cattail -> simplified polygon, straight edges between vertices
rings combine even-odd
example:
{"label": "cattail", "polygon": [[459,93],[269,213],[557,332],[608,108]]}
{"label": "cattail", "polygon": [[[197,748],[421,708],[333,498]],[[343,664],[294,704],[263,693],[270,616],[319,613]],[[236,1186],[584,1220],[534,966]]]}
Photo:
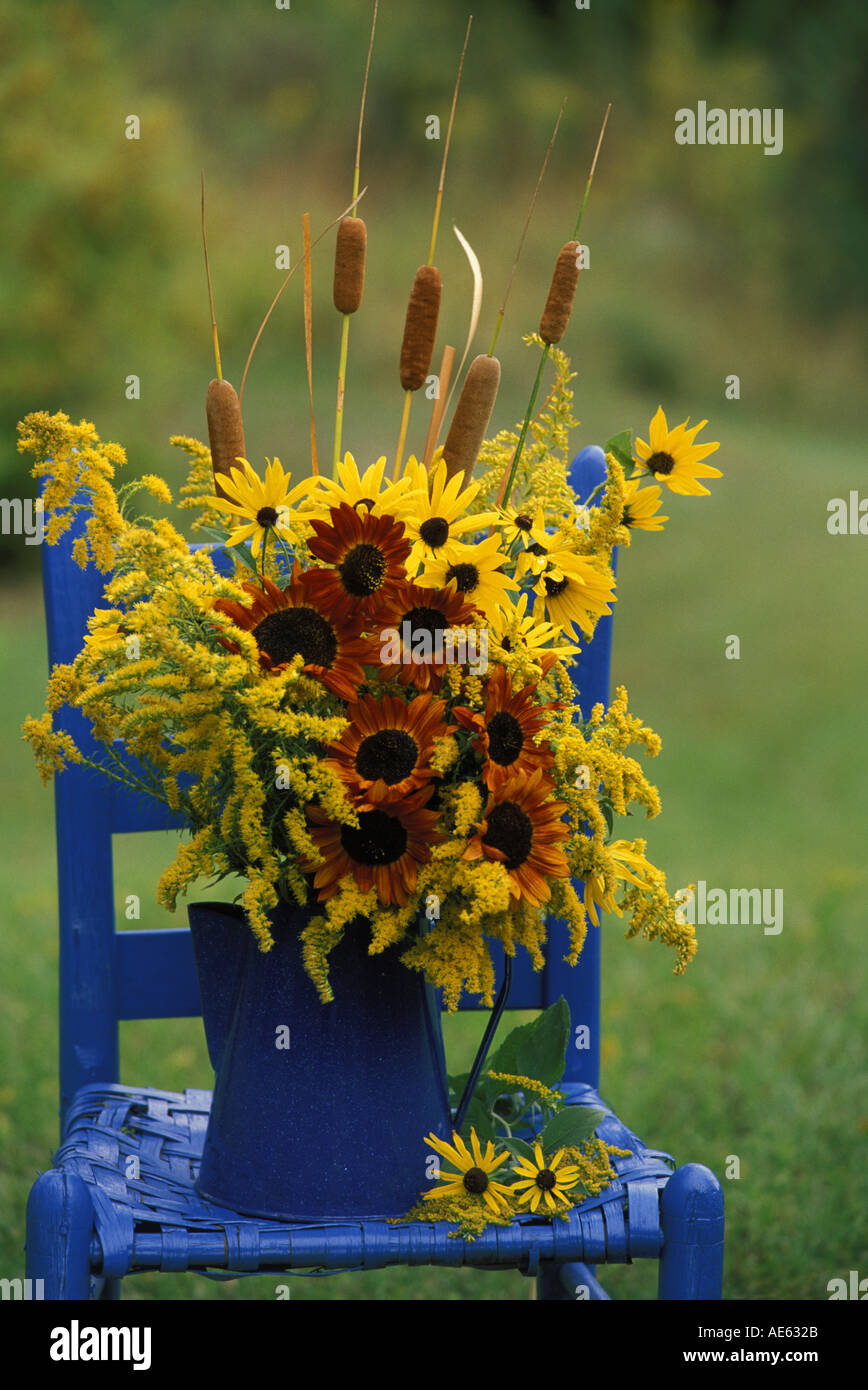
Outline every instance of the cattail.
{"label": "cattail", "polygon": [[246,451],[240,403],[234,388],[227,380],[213,379],[207,388],[206,409],[212,464],[215,477],[215,491],[219,497],[227,497],[219,482],[219,475],[229,476],[231,469],[240,467],[236,459],[246,457]]}
{"label": "cattail", "polygon": [[355,313],[361,305],[364,287],[366,251],[366,225],[363,219],[349,215],[340,222],[337,237],[333,292],[335,308],[341,313],[348,314]]}
{"label": "cattail", "polygon": [[430,264],[418,268],[408,304],[400,360],[400,379],[402,388],[406,391],[416,391],[422,387],[429,373],[437,327],[442,289],[442,280],[439,270]]}
{"label": "cattail", "polygon": [[448,478],[463,471],[465,475],[465,484],[469,482],[487,429],[499,387],[501,368],[497,358],[483,354],[476,357],[469,368],[456,408],[443,452]]}
{"label": "cattail", "polygon": [[561,340],[568,326],[579,276],[579,259],[581,247],[577,240],[566,242],[559,253],[554,271],[546,304],[540,321],[539,334],[545,343],[556,344]]}

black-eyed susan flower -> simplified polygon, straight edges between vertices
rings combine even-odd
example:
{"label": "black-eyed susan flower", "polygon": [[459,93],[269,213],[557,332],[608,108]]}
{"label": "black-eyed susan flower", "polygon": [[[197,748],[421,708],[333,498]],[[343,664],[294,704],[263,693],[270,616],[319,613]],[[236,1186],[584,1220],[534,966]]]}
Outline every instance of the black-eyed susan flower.
{"label": "black-eyed susan flower", "polygon": [[246,459],[240,459],[228,476],[221,474],[221,486],[226,497],[208,498],[209,506],[225,514],[237,524],[226,542],[230,547],[250,540],[253,555],[258,555],[268,532],[273,531],[284,540],[294,544],[298,541],[291,524],[291,510],[310,487],[310,480],[306,479],[290,490],[289,485],[291,475],[283,470],[280,460],[276,457],[267,466],[264,480],[260,478]]}
{"label": "black-eyed susan flower", "polygon": [[402,685],[415,684],[419,690],[438,690],[445,667],[453,662],[456,648],[449,638],[453,629],[461,628],[470,623],[477,609],[452,587],[428,588],[406,581],[395,585],[392,591],[383,595],[370,616],[370,628],[376,631],[380,642],[381,678],[396,677]]}
{"label": "black-eyed susan flower", "polygon": [[581,556],[566,548],[550,551],[534,586],[536,597],[534,617],[545,617],[572,637],[577,626],[589,639],[593,634],[595,623],[600,616],[611,612],[610,604],[615,600],[615,580],[608,565],[598,556]]}
{"label": "black-eyed susan flower", "polygon": [[414,516],[406,518],[407,532],[413,546],[406,568],[410,576],[416,575],[421,567],[441,558],[454,559],[456,552],[456,542],[469,533],[479,532],[498,520],[497,513],[493,511],[472,512],[472,507],[481,485],[478,481],[462,487],[466,475],[462,471],[448,479],[445,463],[440,459],[430,471],[411,457],[407,462],[404,474],[419,495]]}
{"label": "black-eyed susan flower", "polygon": [[402,801],[358,812],[358,826],[347,825],[333,819],[323,809],[310,805],[305,810],[311,826],[311,838],[323,862],[319,866],[309,865],[306,871],[315,873],[313,881],[320,902],[326,901],[337,892],[342,879],[349,874],[363,893],[375,888],[380,904],[405,906],[416,887],[418,866],[430,862],[432,846],[445,838],[436,829],[437,813],[425,808],[431,793],[430,788],[424,787]]}
{"label": "black-eyed susan flower", "polygon": [[719,448],[719,442],[694,444],[695,437],[708,422],[704,420],[688,430],[689,418],[669,431],[662,407],[659,407],[649,426],[649,443],[637,438],[635,447],[642,465],[637,464],[637,470],[643,469],[674,492],[683,495],[709,495],[709,490],[699,483],[698,478],[722,477],[720,471],[701,461]]}
{"label": "black-eyed susan flower", "polygon": [[420,583],[439,588],[451,585],[489,619],[504,607],[509,591],[517,591],[519,585],[503,571],[508,557],[502,552],[497,534],[473,544],[457,543],[449,557],[443,556],[429,562],[418,577]]}
{"label": "black-eyed susan flower", "polygon": [[662,490],[659,486],[641,487],[639,478],[631,478],[624,481],[623,508],[621,524],[631,529],[643,529],[647,531],[662,531],[664,522],[670,520],[668,516],[658,515],[661,504]]}
{"label": "black-eyed susan flower", "polygon": [[464,860],[488,859],[502,864],[509,877],[511,897],[529,902],[533,906],[539,907],[551,898],[550,879],[569,877],[569,865],[560,843],[568,837],[569,830],[562,818],[567,807],[565,802],[551,800],[553,784],[539,767],[529,776],[515,776],[491,793],[482,819],[462,856]]}
{"label": "black-eyed susan flower", "polygon": [[518,691],[513,690],[512,680],[504,667],[498,663],[491,673],[485,687],[485,709],[481,712],[458,706],[453,707],[453,717],[474,735],[472,744],[485,760],[482,772],[483,784],[492,789],[502,785],[515,775],[529,775],[538,768],[549,769],[555,758],[546,740],[536,742],[546,726],[546,718],[555,706],[535,700],[536,685],[531,684]]}
{"label": "black-eyed susan flower", "polygon": [[307,571],[311,592],[325,611],[350,613],[388,592],[396,580],[405,578],[404,562],[411,551],[411,543],[405,537],[403,524],[388,514],[357,511],[345,501],[330,510],[330,524],[316,519],[311,523],[314,535],[308,539],[309,552],[333,568],[317,568]]}
{"label": "black-eyed susan flower", "polygon": [[470,1150],[459,1134],[454,1131],[452,1145],[431,1134],[425,1137],[425,1142],[452,1165],[455,1171],[439,1171],[438,1180],[445,1185],[422,1195],[427,1200],[434,1200],[451,1195],[476,1197],[495,1213],[501,1212],[510,1202],[510,1187],[494,1180],[491,1175],[510,1158],[507,1152],[497,1155],[492,1141],[487,1141],[484,1153],[475,1130],[470,1128]]}
{"label": "black-eyed susan flower", "polygon": [[[241,586],[252,599],[249,607],[228,599],[216,600],[213,609],[226,615],[240,629],[251,632],[257,643],[260,665],[271,674],[281,671],[297,656],[303,657],[303,671],[319,680],[329,691],[345,700],[353,700],[365,679],[364,665],[376,663],[376,650],[369,641],[361,636],[361,619],[331,614],[322,610],[311,593],[310,573],[295,573],[288,587],[281,589],[266,577],[261,586],[249,582]],[[237,653],[240,649],[230,637],[221,636],[217,638],[226,649]]]}
{"label": "black-eyed susan flower", "polygon": [[408,700],[396,695],[377,699],[369,695],[347,708],[346,715],[350,722],[340,739],[329,746],[325,766],[334,768],[355,799],[378,805],[401,800],[439,775],[430,764],[435,740],[453,733],[455,726],[445,723],[446,704],[426,692]]}
{"label": "black-eyed susan flower", "polygon": [[544,509],[539,505],[534,512],[528,505],[522,508],[508,507],[500,507],[498,513],[498,525],[508,548],[516,546],[526,550],[535,545],[545,546],[547,539]]}
{"label": "black-eyed susan flower", "polygon": [[533,1160],[520,1157],[513,1159],[513,1170],[521,1176],[512,1186],[520,1205],[526,1205],[534,1213],[543,1201],[550,1212],[573,1205],[569,1192],[579,1183],[580,1173],[577,1166],[563,1162],[565,1151],[562,1147],[550,1160],[544,1157],[540,1142],[535,1142],[533,1150]]}
{"label": "black-eyed susan flower", "polygon": [[575,659],[579,653],[578,645],[566,638],[559,628],[550,623],[538,620],[527,612],[529,597],[528,592],[522,592],[514,603],[510,603],[489,621],[491,636],[495,644],[505,653],[526,655],[535,661],[551,658],[568,662]]}
{"label": "black-eyed susan flower", "polygon": [[375,511],[379,514],[384,513],[401,520],[413,510],[419,495],[413,490],[409,476],[404,476],[393,482],[385,478],[387,460],[384,456],[361,472],[352,455],[348,452],[337,467],[337,480],[321,474],[311,481],[311,488],[301,507],[305,518],[328,520],[330,508],[346,503],[359,513]]}

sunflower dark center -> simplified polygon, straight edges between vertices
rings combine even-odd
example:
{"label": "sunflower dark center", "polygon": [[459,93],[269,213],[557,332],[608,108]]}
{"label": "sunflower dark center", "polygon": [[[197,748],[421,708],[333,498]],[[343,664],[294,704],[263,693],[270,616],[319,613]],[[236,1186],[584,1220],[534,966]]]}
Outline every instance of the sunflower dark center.
{"label": "sunflower dark center", "polygon": [[347,593],[355,597],[368,597],[380,588],[387,566],[386,558],[379,547],[366,543],[362,543],[350,549],[338,567],[343,587]]}
{"label": "sunflower dark center", "polygon": [[508,636],[504,636],[501,641],[502,648],[508,653],[512,652],[513,646],[512,641]]}
{"label": "sunflower dark center", "polygon": [[633,520],[631,510],[629,505],[625,505],[623,509],[621,523],[623,526],[630,527],[633,525]]}
{"label": "sunflower dark center", "polygon": [[314,609],[306,607],[284,608],[268,614],[252,631],[259,649],[269,657],[274,665],[290,661],[297,655],[301,655],[305,663],[329,669],[337,656],[338,642],[332,625]]}
{"label": "sunflower dark center", "polygon": [[551,1191],[556,1185],[557,1179],[556,1174],[549,1169],[542,1169],[537,1173],[535,1181],[537,1186],[544,1191]]}
{"label": "sunflower dark center", "polygon": [[464,1175],[463,1180],[463,1184],[467,1192],[474,1194],[480,1194],[485,1192],[488,1186],[489,1181],[488,1176],[485,1171],[478,1167],[471,1167]]}
{"label": "sunflower dark center", "polygon": [[547,597],[551,598],[561,595],[566,589],[569,582],[566,577],[559,580],[555,580],[547,575],[544,580]]}
{"label": "sunflower dark center", "polygon": [[671,455],[665,452],[654,452],[646,462],[646,467],[651,473],[667,475],[671,473],[675,465],[675,461]]}
{"label": "sunflower dark center", "polygon": [[395,729],[384,729],[363,739],[356,754],[356,768],[363,778],[373,781],[382,778],[389,786],[399,782],[411,774],[417,763],[419,750],[416,741],[404,731]]}
{"label": "sunflower dark center", "polygon": [[535,542],[527,547],[528,552],[537,556],[543,556],[548,553],[545,547],[540,542]]}
{"label": "sunflower dark center", "polygon": [[482,841],[507,855],[503,866],[508,870],[514,870],[523,864],[529,855],[533,841],[533,827],[530,819],[523,809],[513,802],[505,801],[494,806],[487,817],[487,829]]}
{"label": "sunflower dark center", "polygon": [[512,714],[506,711],[498,711],[488,723],[489,755],[496,762],[502,765],[508,765],[515,761],[522,749],[524,742],[524,738],[520,723]]}
{"label": "sunflower dark center", "polygon": [[443,545],[449,537],[449,524],[445,518],[439,516],[430,518],[423,522],[420,527],[420,535],[425,544],[433,548],[437,548]]}
{"label": "sunflower dark center", "polygon": [[450,566],[447,570],[445,576],[445,582],[455,581],[458,590],[465,593],[472,593],[478,585],[480,577],[478,568],[470,563],[461,563]]}
{"label": "sunflower dark center", "polygon": [[357,510],[363,506],[370,510],[374,507],[375,503],[373,498],[364,497],[357,500],[353,505],[355,510]]}
{"label": "sunflower dark center", "polygon": [[532,528],[532,518],[526,514],[517,514],[515,518],[515,524],[518,529],[526,532],[530,532]]}
{"label": "sunflower dark center", "polygon": [[401,627],[405,621],[410,626],[411,642],[415,639],[417,632],[424,631],[433,636],[446,630],[449,626],[446,616],[439,610],[423,606],[419,606],[410,610],[403,615]]}
{"label": "sunflower dark center", "polygon": [[278,512],[270,506],[262,507],[257,513],[256,518],[257,523],[264,528],[274,527],[278,519]]}
{"label": "sunflower dark center", "polygon": [[350,858],[357,863],[369,865],[387,865],[396,862],[405,853],[408,837],[407,831],[398,819],[378,810],[359,812],[359,827],[343,826],[341,830],[341,845]]}

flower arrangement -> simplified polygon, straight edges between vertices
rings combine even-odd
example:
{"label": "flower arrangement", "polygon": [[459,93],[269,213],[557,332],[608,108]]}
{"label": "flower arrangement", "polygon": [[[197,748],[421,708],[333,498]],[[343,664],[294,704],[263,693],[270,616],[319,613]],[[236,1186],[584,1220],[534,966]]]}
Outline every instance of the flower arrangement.
{"label": "flower arrangement", "polygon": [[[660,531],[662,494],[703,495],[701,479],[721,475],[703,461],[718,445],[696,442],[703,425],[669,428],[661,408],[650,423],[648,443],[622,431],[606,444],[607,477],[598,494],[577,505],[568,474],[573,375],[559,343],[567,328],[581,268],[579,226],[559,254],[537,333],[524,340],[540,355],[535,384],[522,422],[485,440],[501,373],[492,345],[466,373],[446,441],[439,445],[451,348],[446,351],[425,446],[404,459],[411,400],[429,377],[439,309],[440,273],[432,263],[448,148],[447,138],[429,253],[410,294],[400,358],[404,406],[396,455],[361,465],[341,449],[349,321],[362,302],[367,233],[358,216],[358,149],[353,204],[338,226],[334,299],[343,322],[332,475],[320,471],[312,413],[310,476],[294,481],[276,457],[259,474],[246,458],[240,398],[222,375],[212,299],[217,376],[206,397],[210,445],[175,437],[190,463],[179,501],[207,543],[194,547],[166,516],[134,515],[132,499],[143,492],[168,506],[169,484],[154,474],[117,486],[124,449],[100,441],[92,425],[38,412],[21,423],[19,448],[33,454],[43,493],[47,543],[55,544],[80,511],[88,518],[73,543],[74,559],[106,573],[105,599],[75,660],[51,673],[45,715],[24,725],[45,779],[72,761],[93,767],[173,809],[191,832],[159,883],[158,900],[169,909],[199,878],[243,877],[242,904],[263,952],[272,946],[269,913],[282,900],[316,909],[303,935],[305,967],[324,1002],[330,1001],[329,954],[359,917],[369,923],[371,955],[400,944],[404,962],[443,989],[450,1010],[466,990],[493,1002],[492,940],[543,967],[549,913],[568,922],[572,964],[600,911],[631,914],[627,932],[673,945],[681,974],[696,946],[641,838],[613,839],[615,818],[637,805],[653,818],[661,800],[629,748],[656,755],[661,741],[628,707],[626,690],[583,720],[568,669],[616,598],[612,553],[637,530]],[[66,704],[88,717],[99,753],[52,726],[53,715]],[[304,267],[309,378],[311,235],[305,218]],[[477,324],[482,280],[465,239],[476,288],[468,346]],[[533,413],[547,364],[555,373],[543,406]]]}

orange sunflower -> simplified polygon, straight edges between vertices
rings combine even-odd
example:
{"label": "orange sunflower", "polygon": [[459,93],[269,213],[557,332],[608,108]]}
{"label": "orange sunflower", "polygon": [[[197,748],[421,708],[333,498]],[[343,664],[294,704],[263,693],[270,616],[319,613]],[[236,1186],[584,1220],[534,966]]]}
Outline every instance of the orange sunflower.
{"label": "orange sunflower", "polygon": [[550,768],[553,763],[553,754],[547,742],[536,743],[536,736],[544,729],[546,711],[556,708],[554,703],[537,703],[534,699],[536,683],[529,685],[518,691],[513,691],[512,680],[504,665],[496,665],[486,685],[486,702],[483,714],[464,707],[454,707],[452,716],[465,728],[475,734],[472,745],[486,758],[481,777],[485,785],[494,791],[515,775],[527,776],[538,768]]}
{"label": "orange sunflower", "polygon": [[[318,679],[333,694],[347,701],[355,700],[365,679],[364,664],[376,664],[376,651],[368,640],[361,637],[361,619],[325,613],[311,595],[310,574],[295,571],[290,584],[282,590],[268,578],[262,579],[263,588],[249,581],[242,586],[252,599],[250,608],[228,599],[216,600],[214,608],[228,616],[237,627],[253,634],[260,652],[260,665],[272,674],[281,671],[298,655],[303,656],[303,672]],[[220,635],[219,640],[226,649],[237,653],[241,648],[230,639]]]}
{"label": "orange sunflower", "polygon": [[435,739],[454,732],[456,726],[445,724],[445,703],[426,692],[407,701],[397,695],[378,700],[369,694],[345,711],[351,725],[338,740],[330,745],[324,765],[336,771],[355,799],[377,805],[393,803],[409,795],[440,774],[430,767],[430,757]]}
{"label": "orange sunflower", "polygon": [[305,871],[314,873],[314,886],[322,903],[335,894],[342,878],[352,875],[361,891],[375,890],[382,905],[405,906],[416,888],[417,865],[430,862],[432,846],[445,838],[436,829],[437,813],[424,808],[432,790],[424,786],[404,801],[358,812],[359,826],[353,827],[334,821],[321,808],[309,805],[305,811],[311,826],[311,838],[325,862],[318,867],[309,864]]}
{"label": "orange sunflower", "polygon": [[511,778],[501,787],[491,792],[484,816],[462,857],[466,860],[483,858],[502,863],[509,876],[511,896],[539,907],[550,899],[549,879],[569,876],[568,861],[558,842],[568,838],[568,827],[561,818],[567,809],[566,803],[549,800],[554,786],[540,767],[528,777],[518,775]]}
{"label": "orange sunflower", "polygon": [[392,593],[385,594],[370,616],[370,627],[378,630],[374,639],[380,643],[381,680],[395,675],[402,685],[415,684],[420,691],[438,690],[445,667],[455,661],[455,649],[449,635],[452,629],[466,626],[478,610],[451,586],[437,589],[425,588],[409,581],[397,583]]}
{"label": "orange sunflower", "polygon": [[406,574],[404,563],[411,551],[411,541],[405,538],[403,523],[389,515],[357,510],[347,502],[330,509],[331,523],[313,519],[311,525],[315,535],[307,541],[310,553],[335,568],[308,571],[312,593],[322,608],[330,612],[348,613],[384,593]]}

